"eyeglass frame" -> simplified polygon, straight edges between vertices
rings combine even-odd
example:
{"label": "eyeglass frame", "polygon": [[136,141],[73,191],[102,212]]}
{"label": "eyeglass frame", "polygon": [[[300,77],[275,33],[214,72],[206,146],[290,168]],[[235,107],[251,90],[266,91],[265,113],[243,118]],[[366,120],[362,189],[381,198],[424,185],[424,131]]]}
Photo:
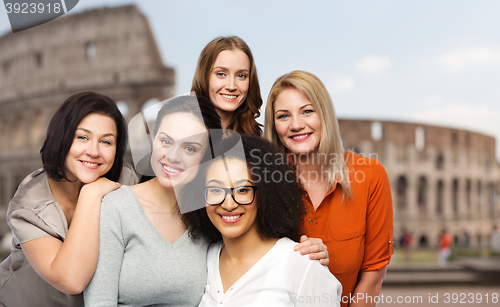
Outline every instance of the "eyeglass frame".
{"label": "eyeglass frame", "polygon": [[[227,188],[216,186],[206,186],[202,188],[205,200],[206,203],[211,206],[217,206],[223,204],[227,198],[229,192],[233,200],[233,201],[239,205],[248,205],[252,203],[255,199],[255,191],[257,190],[257,186],[251,185],[241,185],[243,186],[239,186]],[[236,200],[233,192],[235,189],[242,188],[242,187],[251,188],[253,191],[253,197],[251,201],[247,203],[241,203]],[[224,190],[225,194],[223,199],[220,203],[214,204],[208,202],[207,197],[207,190],[210,188],[216,188]]]}

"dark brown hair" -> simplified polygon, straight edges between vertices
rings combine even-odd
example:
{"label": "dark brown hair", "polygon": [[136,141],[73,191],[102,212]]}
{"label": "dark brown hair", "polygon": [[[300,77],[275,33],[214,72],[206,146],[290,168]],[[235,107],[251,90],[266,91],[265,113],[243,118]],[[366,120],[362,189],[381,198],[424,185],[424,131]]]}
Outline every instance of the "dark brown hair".
{"label": "dark brown hair", "polygon": [[127,128],[125,120],[123,116],[117,107],[116,102],[107,96],[93,92],[82,92],[73,95],[66,100],[56,112],[52,118],[47,129],[46,137],[40,152],[44,170],[50,178],[59,181],[65,180],[69,181],[66,175],[65,163],[66,157],[72,145],[78,125],[86,116],[93,114],[98,114],[107,116],[115,121],[117,132],[117,138],[115,159],[112,168],[103,176],[113,181],[118,181],[123,167],[123,161],[128,139]]}
{"label": "dark brown hair", "polygon": [[240,38],[236,36],[228,36],[226,37],[217,37],[205,46],[200,55],[192,83],[191,91],[195,92],[197,96],[201,96],[210,99],[208,88],[210,75],[214,64],[220,52],[224,50],[233,50],[237,49],[242,51],[248,56],[250,64],[249,87],[245,101],[235,110],[228,126],[225,128],[254,135],[262,135],[262,130],[261,125],[255,119],[260,116],[259,110],[263,103],[255,64],[251,51],[247,44]]}

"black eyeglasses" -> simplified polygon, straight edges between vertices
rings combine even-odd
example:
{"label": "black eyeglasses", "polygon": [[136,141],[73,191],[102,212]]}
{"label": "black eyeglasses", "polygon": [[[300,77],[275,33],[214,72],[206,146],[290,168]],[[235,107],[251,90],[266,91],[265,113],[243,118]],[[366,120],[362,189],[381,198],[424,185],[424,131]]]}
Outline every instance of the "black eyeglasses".
{"label": "black eyeglasses", "polygon": [[228,194],[230,194],[232,198],[237,204],[241,205],[245,205],[250,204],[254,201],[256,186],[247,185],[228,188],[213,186],[208,186],[204,188],[204,194],[206,203],[210,205],[221,205],[225,200]]}

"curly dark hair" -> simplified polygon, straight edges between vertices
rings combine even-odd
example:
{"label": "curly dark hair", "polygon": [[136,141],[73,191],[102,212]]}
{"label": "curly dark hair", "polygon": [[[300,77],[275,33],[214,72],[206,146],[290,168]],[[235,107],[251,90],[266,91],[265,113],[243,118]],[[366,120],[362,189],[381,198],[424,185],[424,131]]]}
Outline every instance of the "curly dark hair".
{"label": "curly dark hair", "polygon": [[[256,220],[259,234],[262,238],[278,238],[287,237],[295,241],[299,240],[301,233],[300,231],[305,213],[305,205],[303,199],[304,193],[298,182],[296,174],[286,158],[275,145],[260,137],[245,134],[240,136],[236,134],[224,139],[214,151],[216,158],[200,167],[199,173],[196,179],[198,187],[204,186],[208,169],[212,163],[221,159],[236,159],[245,161],[249,169],[252,180],[257,187],[255,200],[258,208]],[[222,240],[221,234],[209,219],[205,207],[201,209],[186,213],[181,217],[189,229],[189,234],[194,240],[202,236],[212,241]],[[184,201],[205,202],[202,191],[194,194],[191,188],[180,196]],[[244,153],[230,150],[241,140],[243,145]]]}

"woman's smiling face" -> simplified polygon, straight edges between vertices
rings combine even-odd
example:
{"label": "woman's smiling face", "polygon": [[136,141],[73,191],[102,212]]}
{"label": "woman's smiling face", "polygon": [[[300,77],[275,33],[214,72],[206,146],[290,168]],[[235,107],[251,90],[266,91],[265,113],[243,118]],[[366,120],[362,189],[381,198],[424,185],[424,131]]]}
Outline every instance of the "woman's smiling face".
{"label": "woman's smiling face", "polygon": [[[213,224],[221,233],[224,239],[232,239],[239,238],[250,235],[258,235],[256,218],[257,216],[257,205],[254,197],[250,197],[251,203],[244,205],[238,204],[229,193],[220,205],[207,205],[206,209],[209,218]],[[232,193],[240,193],[241,200],[246,200],[245,196],[248,193],[257,193],[248,186],[255,186],[249,173],[246,162],[235,158],[227,158],[224,165],[224,160],[219,160],[211,164],[207,172],[205,186],[220,192],[224,193],[223,189],[216,188],[234,188]]]}
{"label": "woman's smiling face", "polygon": [[274,104],[274,120],[276,132],[284,146],[293,153],[298,154],[309,154],[317,151],[321,137],[321,121],[313,105],[306,95],[294,88],[283,90],[276,98]]}
{"label": "woman's smiling face", "polygon": [[209,98],[215,106],[219,114],[224,113],[232,113],[245,101],[249,87],[250,61],[247,55],[242,51],[238,49],[232,50],[224,50],[220,52],[215,61],[208,80],[209,88]]}
{"label": "woman's smiling face", "polygon": [[208,145],[208,134],[207,130],[202,122],[192,114],[188,113],[175,113],[164,116],[154,141],[153,153],[151,159],[152,168],[160,184],[164,187],[168,188],[177,187],[181,188],[194,179],[198,171],[199,165],[206,150]]}
{"label": "woman's smiling face", "polygon": [[113,167],[116,152],[117,132],[115,120],[105,115],[97,114],[91,114],[83,118],[77,127],[73,141],[65,161],[65,169],[68,180],[77,181],[80,183],[91,183],[107,173]]}

